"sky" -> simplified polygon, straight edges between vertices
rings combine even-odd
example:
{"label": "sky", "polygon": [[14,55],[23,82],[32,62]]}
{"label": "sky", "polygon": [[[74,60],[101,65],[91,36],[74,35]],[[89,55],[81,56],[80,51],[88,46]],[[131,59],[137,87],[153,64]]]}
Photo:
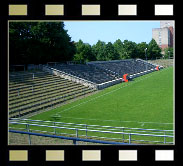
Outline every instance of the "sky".
{"label": "sky", "polygon": [[110,42],[114,43],[118,38],[122,41],[127,40],[132,41],[137,43],[144,42],[148,43],[151,41],[152,37],[152,29],[155,28],[160,28],[160,21],[64,21],[66,31],[67,29],[68,33],[71,38],[71,40],[77,42],[80,38],[84,43],[88,43],[91,45],[96,44],[98,40],[99,40],[103,41],[107,43]]}

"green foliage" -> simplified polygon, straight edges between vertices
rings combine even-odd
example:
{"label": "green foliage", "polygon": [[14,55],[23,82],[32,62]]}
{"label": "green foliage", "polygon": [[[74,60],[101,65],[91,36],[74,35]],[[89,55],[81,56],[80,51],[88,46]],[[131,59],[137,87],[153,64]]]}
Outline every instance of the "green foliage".
{"label": "green foliage", "polygon": [[148,45],[147,54],[148,59],[155,59],[157,57],[161,57],[162,56],[160,47],[158,45],[154,39],[152,39],[149,43]]}
{"label": "green foliage", "polygon": [[152,59],[157,57],[161,57],[161,50],[154,39],[152,39],[148,45],[146,42],[142,42],[138,44],[135,44],[137,43],[131,41],[125,40],[123,42],[119,39],[117,39],[113,44],[110,42],[106,43],[102,41],[98,40],[98,42],[94,45],[92,47],[92,52],[96,58],[96,60],[100,61],[115,60],[121,59],[140,58],[144,59],[146,58],[145,54],[145,50],[147,47],[146,54],[147,52],[147,57],[148,59]]}
{"label": "green foliage", "polygon": [[107,60],[118,60],[119,59],[119,55],[117,51],[115,49],[112,43],[110,42],[108,42],[105,47],[106,59]]}
{"label": "green foliage", "polygon": [[119,39],[117,39],[114,43],[113,45],[115,50],[116,50],[119,55],[119,59],[126,59],[127,58],[125,53],[124,55],[124,50],[122,41]]}
{"label": "green foliage", "polygon": [[112,43],[110,42],[109,41],[106,45],[106,43],[99,40],[98,41],[95,45],[92,46],[92,50],[94,51],[92,51],[97,60],[100,61],[116,60],[120,58],[119,55],[119,54]]}
{"label": "green foliage", "polygon": [[[73,60],[78,62],[83,63],[90,61],[103,61],[123,59],[138,58],[145,59],[145,48],[147,48],[147,55],[148,59],[154,59],[157,57],[161,57],[161,50],[154,39],[151,40],[149,44],[142,42],[138,44],[134,42],[126,40],[122,42],[119,38],[113,43],[110,42],[106,43],[102,41],[98,40],[98,42],[92,46],[87,43],[85,43],[81,40],[75,43],[71,41],[71,37],[67,34],[67,30],[64,29],[64,22],[9,22],[9,36],[10,64],[27,64],[31,63],[36,64],[43,64],[49,62],[69,61]],[[169,49],[170,50],[165,50],[165,56],[173,56],[173,50]]]}
{"label": "green foliage", "polygon": [[125,54],[126,52],[126,58],[137,58],[138,57],[137,52],[137,44],[134,42],[126,40],[124,40],[123,45],[123,50]]}
{"label": "green foliage", "polygon": [[9,25],[9,34],[10,60],[10,64],[26,64],[30,63],[37,64],[45,63],[49,61],[65,61],[72,60],[73,56],[75,52],[75,47],[73,43],[72,44],[71,39],[64,28],[64,23],[62,22],[10,22]]}
{"label": "green foliage", "polygon": [[92,61],[96,60],[94,54],[92,53],[92,49],[90,45],[85,43],[84,44],[82,40],[80,40],[75,44],[76,48],[76,54],[74,56],[74,60],[77,61],[81,62],[82,63],[90,61]]}
{"label": "green foliage", "polygon": [[165,53],[164,58],[168,58],[173,57],[173,48],[169,47],[170,48],[165,48],[164,51]]}
{"label": "green foliage", "polygon": [[107,60],[105,46],[106,48],[106,43],[99,40],[98,41],[95,45],[92,46],[93,53],[97,60],[99,61],[103,61]]}
{"label": "green foliage", "polygon": [[148,44],[146,42],[142,42],[138,44],[137,45],[138,56],[139,55],[138,57],[143,59],[147,58],[145,56],[145,49],[148,48]]}

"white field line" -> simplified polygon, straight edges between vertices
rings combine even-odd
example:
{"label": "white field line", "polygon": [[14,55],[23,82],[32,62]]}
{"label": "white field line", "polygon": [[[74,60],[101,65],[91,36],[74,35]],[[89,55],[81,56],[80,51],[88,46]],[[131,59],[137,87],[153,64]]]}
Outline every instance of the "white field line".
{"label": "white field line", "polygon": [[97,99],[112,93],[117,91],[121,89],[134,84],[144,80],[153,76],[160,73],[161,72],[162,72],[169,69],[170,68],[165,68],[167,69],[164,69],[154,73],[150,73],[152,74],[148,76],[138,80],[130,83],[131,84],[126,84],[125,86],[121,86],[120,88],[113,90],[104,94],[91,99],[84,102],[78,104],[71,107],[58,112],[57,113],[52,115],[52,116],[55,115],[59,115],[57,114],[62,113],[66,111],[70,110],[79,106],[85,104],[89,102]]}
{"label": "white field line", "polygon": [[80,120],[79,119],[81,120],[85,120],[98,121],[108,121],[121,122],[126,122],[124,123],[128,122],[126,123],[130,122],[129,123],[135,122],[133,123],[139,123],[146,124],[144,123],[149,123],[153,124],[151,123],[156,124],[160,124],[171,125],[174,123],[166,123],[152,122],[146,122],[132,121],[128,121],[114,120],[107,120],[95,119],[81,118],[66,117],[61,116],[61,118],[65,118],[76,119]]}

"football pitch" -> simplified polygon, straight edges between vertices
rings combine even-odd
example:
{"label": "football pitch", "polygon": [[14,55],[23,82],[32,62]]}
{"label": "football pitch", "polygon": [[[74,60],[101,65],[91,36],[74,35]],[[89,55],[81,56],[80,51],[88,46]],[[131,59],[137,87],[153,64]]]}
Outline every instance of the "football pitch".
{"label": "football pitch", "polygon": [[142,128],[149,129],[155,129],[172,130],[174,125],[174,111],[173,107],[174,103],[173,80],[173,67],[169,67],[134,79],[126,83],[121,83],[105,89],[100,91],[97,93],[78,100],[68,104],[66,104],[52,110],[35,115],[29,118],[29,119],[50,121],[54,121],[70,123],[75,123],[91,125],[115,126],[118,127]]}

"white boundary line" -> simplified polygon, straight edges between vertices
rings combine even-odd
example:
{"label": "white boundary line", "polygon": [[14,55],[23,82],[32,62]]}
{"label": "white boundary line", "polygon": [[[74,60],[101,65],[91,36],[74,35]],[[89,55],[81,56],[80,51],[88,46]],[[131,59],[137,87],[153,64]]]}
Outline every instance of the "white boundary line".
{"label": "white boundary line", "polygon": [[109,121],[122,122],[126,122],[133,123],[131,122],[138,123],[143,123],[141,124],[149,123],[160,124],[171,125],[174,123],[165,123],[151,122],[146,122],[132,121],[128,121],[114,120],[107,120],[95,119],[81,118],[65,117],[61,116],[61,118],[65,118],[76,119],[85,120],[98,121]]}

